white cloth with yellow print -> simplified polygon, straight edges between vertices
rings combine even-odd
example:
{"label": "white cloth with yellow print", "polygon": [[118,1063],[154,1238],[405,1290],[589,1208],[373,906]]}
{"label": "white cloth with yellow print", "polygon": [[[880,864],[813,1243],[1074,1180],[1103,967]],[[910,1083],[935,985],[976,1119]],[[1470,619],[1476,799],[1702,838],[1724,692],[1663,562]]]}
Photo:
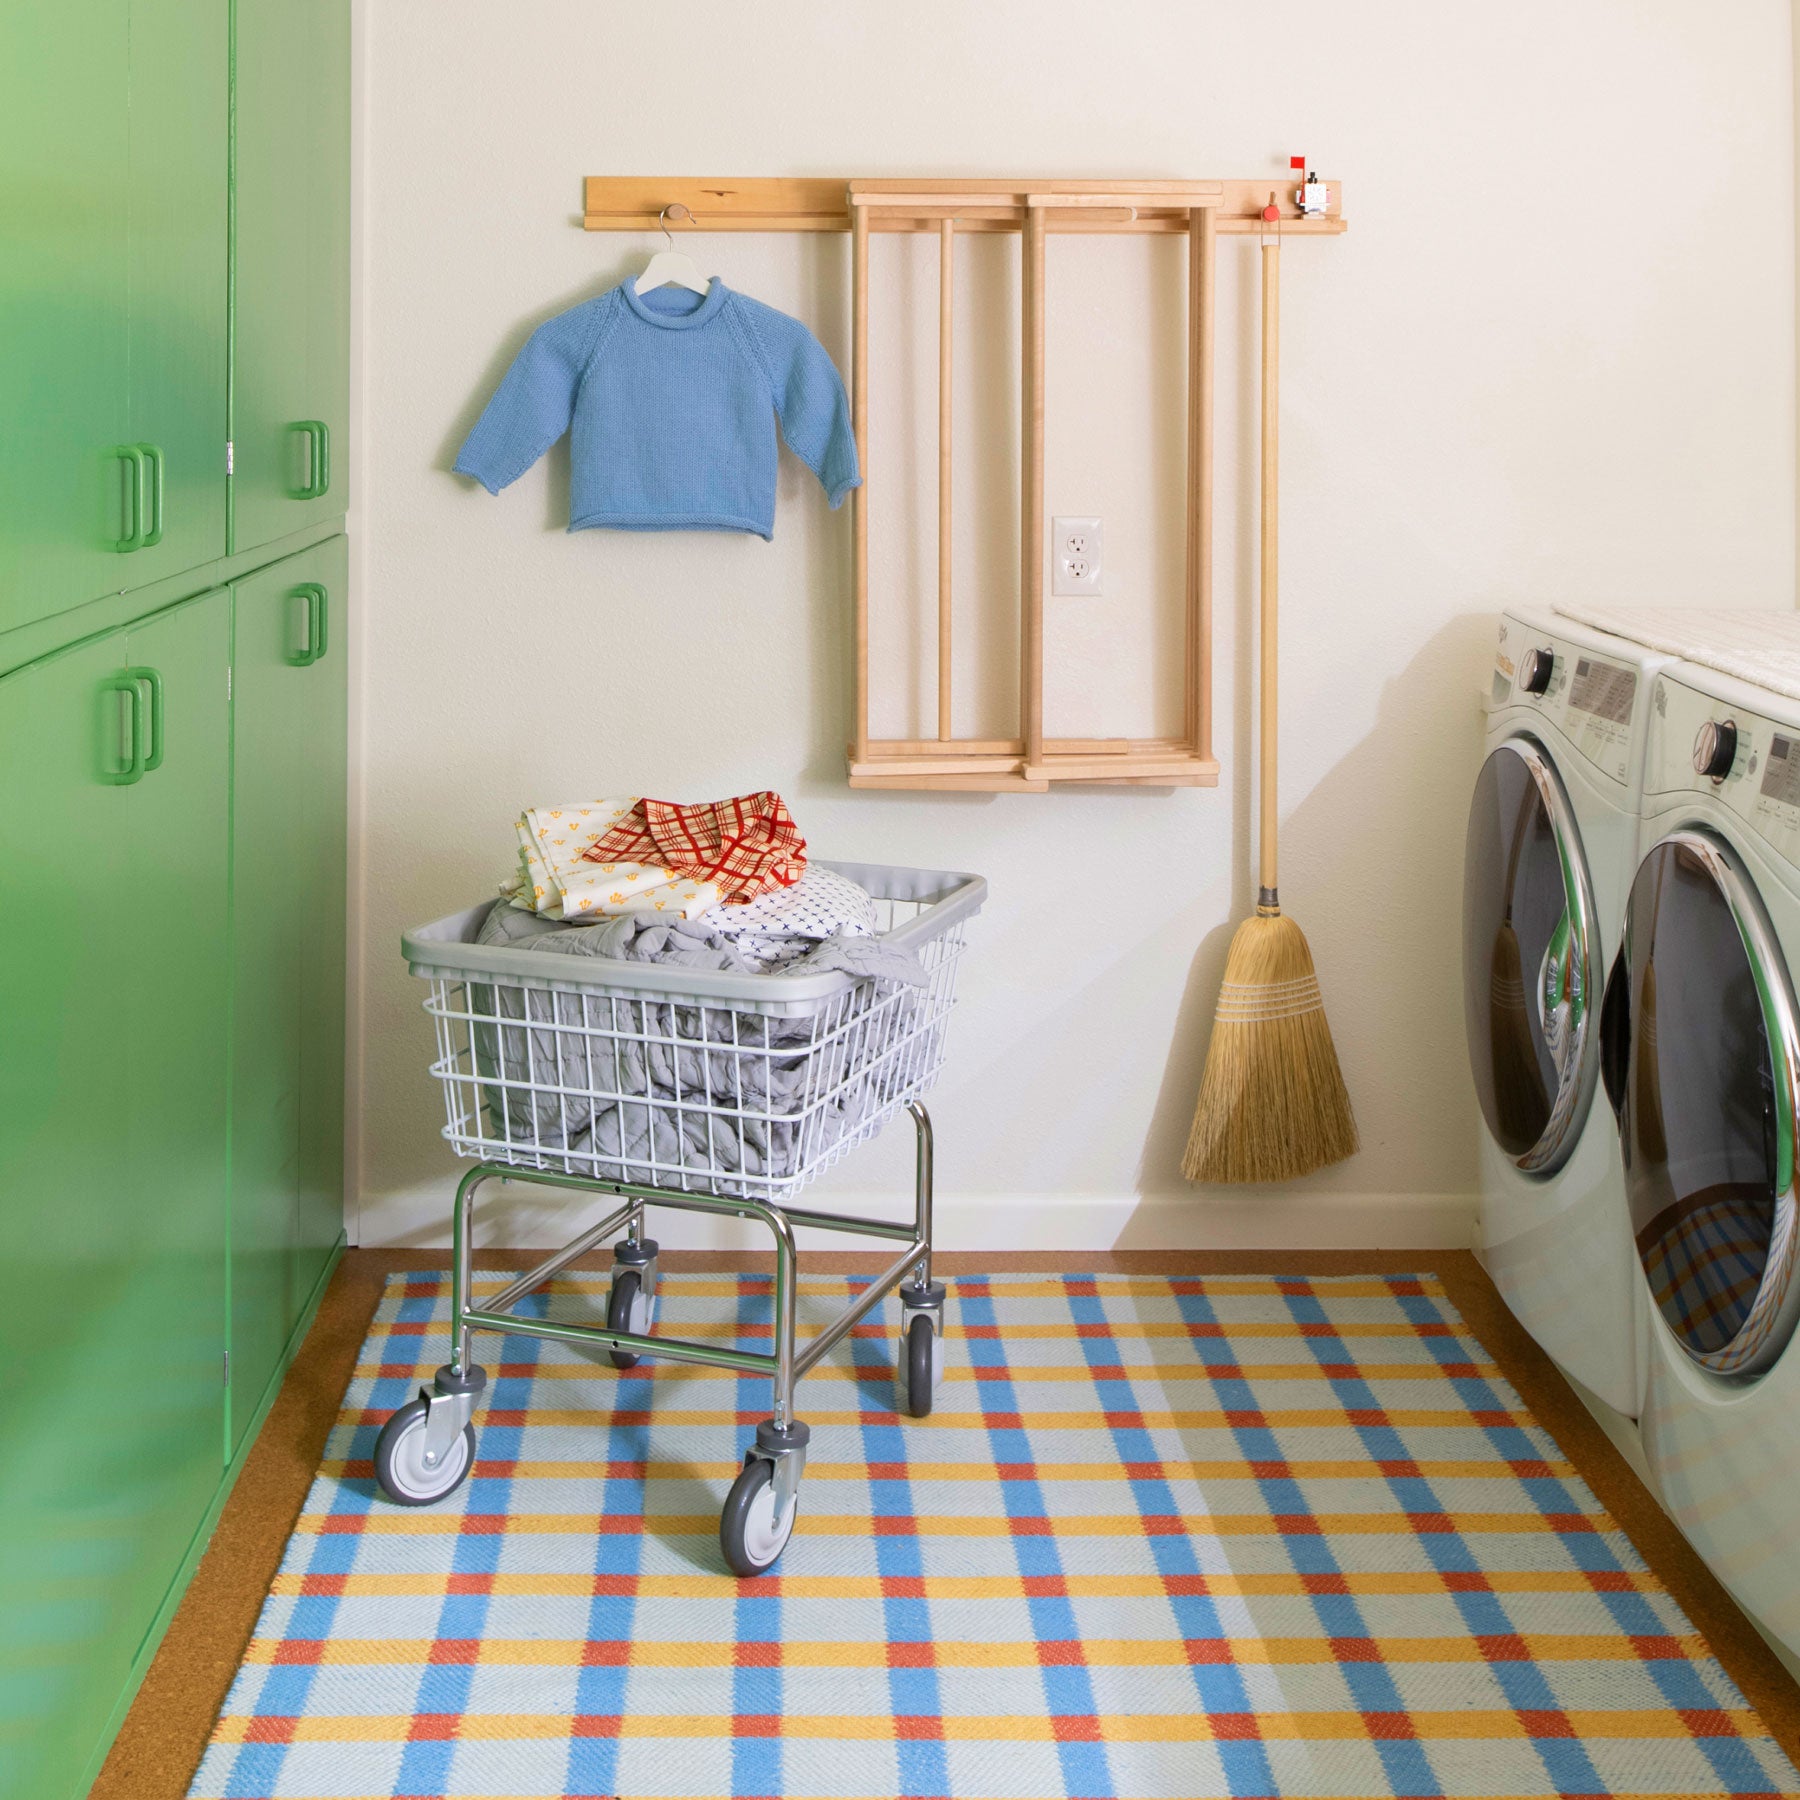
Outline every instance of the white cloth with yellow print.
{"label": "white cloth with yellow print", "polygon": [[635,795],[525,811],[516,823],[520,847],[520,872],[501,884],[500,893],[514,905],[552,919],[574,922],[637,913],[663,913],[673,917],[696,918],[721,903],[722,891],[715,883],[695,880],[656,865],[626,862],[599,864],[583,861],[581,854],[638,805]]}

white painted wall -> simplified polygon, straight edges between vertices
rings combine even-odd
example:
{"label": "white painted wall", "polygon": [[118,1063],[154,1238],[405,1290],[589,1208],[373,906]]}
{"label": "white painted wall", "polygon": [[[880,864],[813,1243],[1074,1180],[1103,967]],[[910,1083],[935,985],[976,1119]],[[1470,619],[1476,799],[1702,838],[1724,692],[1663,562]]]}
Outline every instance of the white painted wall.
{"label": "white painted wall", "polygon": [[[938,1114],[944,1241],[1016,1248],[1158,1243],[1389,1244],[1467,1241],[1474,1121],[1461,1045],[1458,920],[1462,823],[1494,608],[1513,597],[1792,605],[1795,501],[1794,152],[1790,13],[1781,0],[1524,0],[1499,12],[1401,0],[1360,7],[1037,3],[628,7],[389,0],[367,12],[364,246],[360,1237],[367,1244],[440,1239],[451,1181],[420,998],[398,955],[399,930],[490,893],[521,805],[627,790],[696,798],[768,784],[783,790],[820,853],[980,870],[994,891],[973,943]],[[1254,250],[1227,244],[1221,300],[1218,791],[919,797],[846,790],[848,521],[787,461],[775,540],[564,532],[568,457],[560,450],[497,501],[447,472],[459,441],[532,326],[639,267],[651,241],[575,228],[586,173],[1280,175],[1294,149],[1346,183],[1352,231],[1285,257],[1283,897],[1312,940],[1366,1145],[1358,1159],[1284,1191],[1195,1192],[1177,1176],[1226,943],[1251,894],[1250,622],[1254,593]],[[1172,245],[1053,243],[1051,510],[1105,515],[1112,589],[1104,602],[1054,603],[1052,634],[1079,651],[1076,677],[1052,688],[1056,727],[1116,730],[1170,702],[1138,645],[1164,630],[1176,574],[1178,407],[1154,376],[1179,373],[1181,273]],[[914,528],[896,508],[931,491],[934,292],[928,264],[879,244],[877,573],[893,613],[931,580],[930,512]],[[1011,435],[982,469],[971,455],[980,421],[1011,431],[1014,310],[1004,252],[987,245],[966,265],[963,396],[964,518],[958,589],[972,646],[1006,630]],[[842,362],[848,339],[846,241],[713,235],[689,247],[733,285],[805,318]],[[839,1196],[901,1192],[908,1144],[899,1129],[829,1178]],[[882,727],[916,718],[917,686],[902,678],[880,697]],[[993,681],[991,652],[968,672],[966,730]],[[883,628],[897,662],[930,654],[929,637]],[[492,1235],[518,1242],[555,1226],[525,1210]]]}

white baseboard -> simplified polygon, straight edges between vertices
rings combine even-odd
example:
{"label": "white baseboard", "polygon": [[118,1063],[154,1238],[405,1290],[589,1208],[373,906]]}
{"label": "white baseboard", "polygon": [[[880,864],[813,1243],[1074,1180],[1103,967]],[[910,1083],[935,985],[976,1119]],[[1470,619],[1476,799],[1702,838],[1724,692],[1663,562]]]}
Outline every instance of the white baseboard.
{"label": "white baseboard", "polygon": [[[935,1244],[945,1251],[1025,1252],[1130,1249],[1358,1249],[1415,1250],[1468,1248],[1474,1240],[1476,1200],[1470,1195],[1338,1193],[1274,1188],[1161,1194],[959,1195],[939,1206]],[[477,1242],[486,1245],[543,1249],[568,1241],[605,1213],[604,1203],[594,1197],[534,1187],[488,1185],[477,1208]],[[447,1248],[452,1182],[362,1197],[360,1244],[369,1248]],[[674,1248],[766,1249],[768,1233],[748,1222],[661,1211],[653,1216],[652,1235]],[[801,1204],[825,1210],[874,1216],[893,1207],[891,1197],[808,1190]],[[824,1248],[830,1240],[808,1233],[805,1241]]]}

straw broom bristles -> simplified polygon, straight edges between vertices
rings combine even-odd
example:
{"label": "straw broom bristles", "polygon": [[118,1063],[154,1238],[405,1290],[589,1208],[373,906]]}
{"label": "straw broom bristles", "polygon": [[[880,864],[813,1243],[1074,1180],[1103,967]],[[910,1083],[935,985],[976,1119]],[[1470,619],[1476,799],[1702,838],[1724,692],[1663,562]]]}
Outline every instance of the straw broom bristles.
{"label": "straw broom bristles", "polygon": [[1358,1135],[1307,943],[1298,925],[1277,911],[1258,911],[1233,934],[1183,1169],[1184,1177],[1197,1182],[1238,1183],[1289,1180],[1350,1157],[1358,1149]]}

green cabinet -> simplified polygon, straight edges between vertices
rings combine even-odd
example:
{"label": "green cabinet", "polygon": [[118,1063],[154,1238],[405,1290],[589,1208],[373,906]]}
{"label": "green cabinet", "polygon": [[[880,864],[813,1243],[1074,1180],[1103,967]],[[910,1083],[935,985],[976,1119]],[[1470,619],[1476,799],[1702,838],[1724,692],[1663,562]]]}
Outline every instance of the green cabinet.
{"label": "green cabinet", "polygon": [[234,839],[233,1048],[230,1269],[231,1395],[230,1445],[234,1450],[256,1414],[342,1230],[346,824],[346,544],[339,536],[263,570],[234,586]]}
{"label": "green cabinet", "polygon": [[226,1265],[226,1037],[229,985],[229,595],[219,590],[0,680],[0,1075],[0,1234],[8,1287],[0,1318],[0,1359],[11,1372],[0,1435],[0,1796],[55,1800],[76,1791],[220,1481]]}
{"label": "green cabinet", "polygon": [[347,596],[343,519],[348,376],[349,0],[0,0],[0,672],[0,898],[0,1368],[0,1800],[79,1800],[157,1643],[342,1238]]}
{"label": "green cabinet", "polygon": [[0,10],[0,387],[0,633],[196,566],[225,552],[228,162],[223,152],[229,107],[228,0],[60,0]]}
{"label": "green cabinet", "polygon": [[232,548],[251,549],[346,512],[345,444],[349,386],[348,308],[349,252],[349,0],[235,0],[235,169],[233,214],[234,326]]}

